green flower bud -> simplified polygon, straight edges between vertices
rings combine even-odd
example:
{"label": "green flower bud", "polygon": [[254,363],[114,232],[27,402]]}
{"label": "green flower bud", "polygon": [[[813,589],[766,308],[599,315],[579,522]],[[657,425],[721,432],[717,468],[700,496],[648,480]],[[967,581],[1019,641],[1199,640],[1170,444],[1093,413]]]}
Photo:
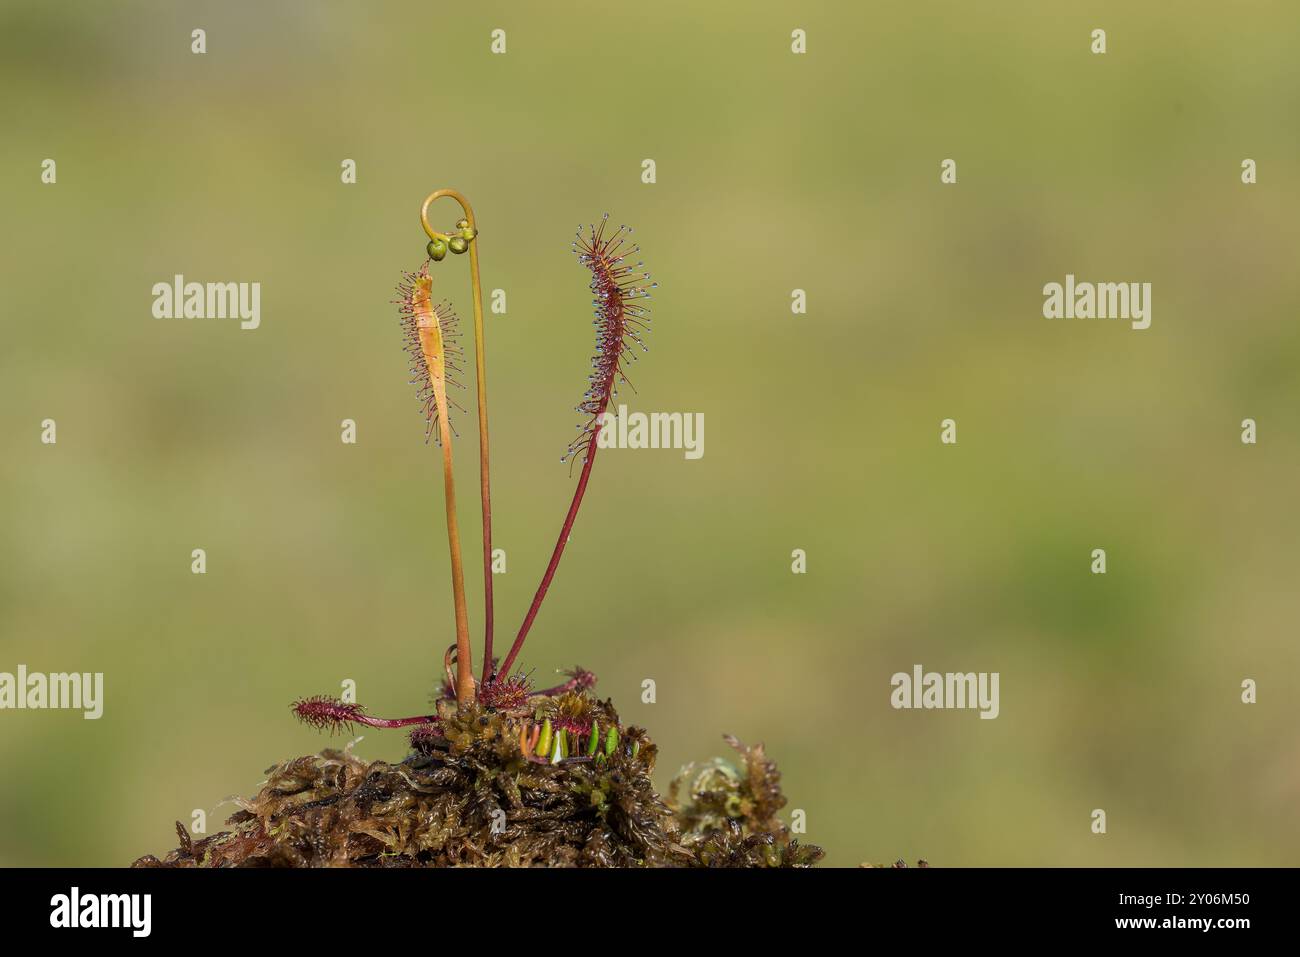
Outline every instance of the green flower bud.
{"label": "green flower bud", "polygon": [[426,248],[429,258],[435,261],[440,261],[444,259],[448,248],[447,243],[439,239],[434,239],[429,242]]}
{"label": "green flower bud", "polygon": [[543,724],[539,737],[535,753],[539,756],[546,757],[551,748],[552,740],[552,724],[550,719],[546,718]]}
{"label": "green flower bud", "polygon": [[468,241],[462,236],[455,236],[450,239],[449,243],[449,247],[452,253],[457,254],[463,254],[468,248]]}

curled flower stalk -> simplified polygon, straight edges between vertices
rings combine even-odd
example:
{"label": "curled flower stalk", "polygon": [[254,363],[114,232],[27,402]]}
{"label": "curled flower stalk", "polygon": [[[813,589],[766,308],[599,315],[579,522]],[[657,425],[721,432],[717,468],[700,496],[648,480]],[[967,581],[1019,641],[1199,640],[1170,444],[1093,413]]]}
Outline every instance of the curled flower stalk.
{"label": "curled flower stalk", "polygon": [[[482,525],[484,600],[484,651],[483,682],[488,681],[493,663],[494,604],[492,567],[492,531],[485,347],[479,255],[478,231],[473,208],[466,197],[455,189],[443,188],[430,193],[422,203],[420,215],[422,228],[429,237],[427,251],[433,262],[441,261],[449,251],[456,255],[469,253],[473,310],[477,408],[479,433],[480,473],[480,500]],[[433,229],[427,212],[433,202],[442,197],[452,198],[461,206],[464,218],[457,222],[455,233],[446,233]]]}

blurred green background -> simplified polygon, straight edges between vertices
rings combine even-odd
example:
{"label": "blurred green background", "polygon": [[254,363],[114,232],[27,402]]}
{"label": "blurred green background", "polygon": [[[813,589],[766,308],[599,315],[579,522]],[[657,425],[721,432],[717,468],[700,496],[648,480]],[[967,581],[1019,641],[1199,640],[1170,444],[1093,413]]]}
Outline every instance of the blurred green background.
{"label": "blurred green background", "polygon": [[[94,723],[73,712],[0,712],[0,864],[118,865],[175,846],[171,822],[205,808],[213,831],[270,764],[331,743],[291,719],[290,701],[356,680],[359,700],[381,715],[421,710],[453,633],[436,451],[426,446],[390,300],[398,274],[423,260],[418,203],[440,185],[465,190],[480,217],[484,289],[505,288],[509,311],[487,323],[496,531],[509,571],[496,580],[499,643],[508,645],[548,556],[575,480],[558,460],[573,431],[591,351],[587,281],[568,248],[574,227],[605,212],[634,225],[659,289],[651,354],[638,365],[633,409],[705,413],[705,457],[640,450],[603,454],[567,555],[521,661],[542,679],[578,661],[661,746],[660,784],[684,762],[724,752],[723,731],[766,743],[830,865],[924,857],[939,865],[1208,865],[1297,863],[1300,562],[1297,217],[1300,9],[1288,2],[1064,5],[697,4],[7,3],[0,7],[0,190],[7,236],[0,271],[0,670],[104,671],[105,716]],[[889,677],[917,663],[938,671],[1000,671],[1002,715],[891,710]],[[1042,319],[1042,284],[1079,279],[1153,283],[1153,327]],[[153,319],[150,287],[178,272],[193,280],[262,283],[262,325]],[[463,415],[457,461],[468,566],[477,567],[475,437]],[[437,285],[469,315],[468,261],[450,258],[435,270]],[[358,751],[396,760],[405,736],[371,730]],[[1092,548],[1108,549],[1109,574],[1088,574]],[[939,445],[944,417],[958,420],[959,445]],[[1239,442],[1244,417],[1259,421],[1259,445]],[[940,186],[939,164],[957,159],[958,185]],[[1259,681],[1259,704],[1239,703],[1245,677]],[[1244,157],[1259,163],[1259,185],[1240,184]],[[1088,52],[1093,28],[1107,29],[1109,53]],[[1107,810],[1109,834],[1090,833],[1091,809]],[[45,417],[58,420],[58,445],[38,441]],[[507,30],[507,55],[489,54],[492,29]],[[358,444],[340,443],[341,419],[358,421]],[[807,290],[808,315],[790,314],[793,288]],[[207,549],[208,574],[190,574],[194,547]],[[807,550],[808,574],[791,574],[791,549]],[[790,53],[793,28],[808,31],[808,54]],[[471,578],[473,630],[481,629],[479,582]],[[642,679],[657,680],[657,704],[640,704]],[[45,157],[58,161],[56,186],[39,182]],[[358,162],[357,185],[339,182],[344,158]],[[207,30],[207,54],[190,53],[192,29]],[[657,184],[640,183],[642,159],[657,161]]]}

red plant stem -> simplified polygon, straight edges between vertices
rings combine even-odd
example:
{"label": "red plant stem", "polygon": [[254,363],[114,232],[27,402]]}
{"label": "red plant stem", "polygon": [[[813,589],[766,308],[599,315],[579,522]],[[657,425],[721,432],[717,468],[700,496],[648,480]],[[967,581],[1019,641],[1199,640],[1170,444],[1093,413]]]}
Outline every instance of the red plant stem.
{"label": "red plant stem", "polygon": [[[571,504],[563,524],[551,558],[541,582],[516,638],[497,673],[500,677],[508,675],[535,619],[557,569],[582,502],[597,452],[596,437],[594,433],[586,452],[586,457]],[[598,423],[607,406],[607,399],[603,402],[595,418]]]}
{"label": "red plant stem", "polygon": [[347,718],[347,722],[353,722],[377,728],[398,728],[418,724],[426,724],[433,723],[438,720],[437,716],[419,716],[397,719],[387,719],[361,714]]}
{"label": "red plant stem", "polygon": [[533,697],[556,697],[566,692],[572,691],[580,686],[580,682],[576,677],[559,685],[533,692],[528,696]]}

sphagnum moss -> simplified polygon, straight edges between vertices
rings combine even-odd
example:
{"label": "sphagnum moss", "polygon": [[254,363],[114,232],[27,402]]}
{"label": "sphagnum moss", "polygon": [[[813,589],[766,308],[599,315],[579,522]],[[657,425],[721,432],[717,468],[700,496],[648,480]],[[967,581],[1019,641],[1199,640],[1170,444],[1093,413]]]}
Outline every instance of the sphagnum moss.
{"label": "sphagnum moss", "polygon": [[[315,695],[292,706],[301,721],[333,732],[352,727],[410,728],[411,756],[399,764],[363,761],[348,751],[329,750],[272,767],[265,784],[228,822],[233,829],[195,842],[180,827],[181,845],[164,859],[140,858],[138,865],[207,866],[273,865],[306,866],[574,865],[583,866],[808,866],[822,857],[820,848],[799,845],[775,816],[784,804],[775,768],[762,751],[733,741],[744,767],[725,774],[717,762],[684,790],[675,785],[671,807],[656,794],[650,780],[658,750],[642,729],[622,725],[611,702],[593,696],[594,674],[578,668],[559,686],[535,691],[526,675],[511,671],[558,569],[591,476],[602,420],[648,332],[652,283],[627,227],[607,230],[607,217],[578,234],[573,250],[590,275],[597,341],[587,390],[576,410],[584,417],[563,458],[582,463],[574,494],[540,584],[503,662],[494,659],[488,426],[478,229],[469,200],[453,189],[432,192],[420,207],[421,224],[429,239],[426,262],[400,285],[398,303],[418,394],[430,434],[441,447],[456,640],[443,654],[444,681],[431,714],[400,718],[377,718],[359,704]],[[485,617],[482,678],[474,680],[452,465],[449,386],[459,386],[461,349],[450,303],[434,306],[432,267],[450,253],[470,255],[479,435]],[[432,201],[453,198],[465,214],[451,233],[434,230],[427,215]]]}
{"label": "sphagnum moss", "polygon": [[[192,840],[178,821],[181,844],[161,860],[149,855],[134,862],[137,867],[410,867],[441,866],[680,867],[806,867],[822,858],[822,849],[795,841],[775,814],[785,803],[776,768],[759,746],[748,748],[729,738],[741,757],[736,767],[720,762],[682,768],[665,803],[650,782],[659,751],[643,729],[622,725],[612,703],[584,690],[533,700],[533,727],[550,726],[552,755],[561,737],[572,743],[557,749],[583,752],[546,762],[520,748],[517,715],[490,708],[473,708],[448,714],[438,738],[418,743],[402,763],[366,762],[347,748],[298,758],[268,769],[266,783],[227,822],[230,829],[200,840]],[[529,734],[536,752],[542,737]]]}

